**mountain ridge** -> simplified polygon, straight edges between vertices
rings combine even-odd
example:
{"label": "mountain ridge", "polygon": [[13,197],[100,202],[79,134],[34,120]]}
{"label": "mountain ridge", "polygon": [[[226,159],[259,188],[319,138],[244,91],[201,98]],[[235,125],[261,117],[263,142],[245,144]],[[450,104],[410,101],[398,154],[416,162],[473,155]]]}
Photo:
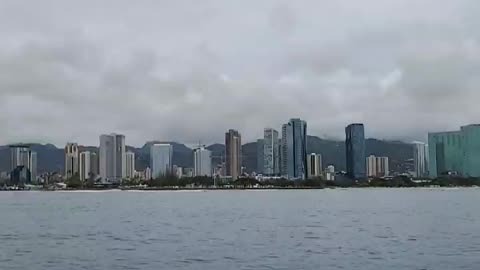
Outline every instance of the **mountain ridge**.
{"label": "mountain ridge", "polygon": [[[366,140],[366,155],[387,156],[390,161],[390,169],[398,171],[407,170],[404,167],[406,161],[413,158],[413,149],[411,144],[398,141],[381,140],[370,138]],[[135,153],[136,157],[136,170],[142,170],[149,166],[149,156],[150,146],[155,143],[170,143],[173,147],[173,163],[181,167],[193,167],[193,149],[181,143],[166,141],[148,141],[141,147],[126,146],[127,151],[131,151]],[[324,139],[314,136],[308,136],[307,143],[307,152],[322,154],[324,167],[328,165],[334,165],[337,170],[345,170],[345,143],[342,141],[337,141],[329,139]],[[39,173],[56,171],[63,172],[64,164],[64,149],[56,147],[52,144],[39,144],[31,143],[31,148],[38,153],[38,169]],[[242,165],[246,167],[248,172],[256,171],[257,157],[257,141],[242,144],[243,161]],[[225,144],[216,143],[205,147],[212,152],[214,166],[221,162],[224,158]],[[10,151],[8,145],[0,146],[0,171],[8,171],[10,166]],[[98,152],[98,146],[87,146],[79,145],[80,151],[89,151]]]}

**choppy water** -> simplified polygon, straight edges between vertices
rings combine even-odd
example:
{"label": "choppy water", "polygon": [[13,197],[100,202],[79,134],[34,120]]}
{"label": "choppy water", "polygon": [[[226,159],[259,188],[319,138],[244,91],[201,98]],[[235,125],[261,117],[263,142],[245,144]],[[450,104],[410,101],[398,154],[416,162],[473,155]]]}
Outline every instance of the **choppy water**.
{"label": "choppy water", "polygon": [[0,269],[219,269],[436,269],[480,269],[480,189],[425,190],[417,189],[362,189],[336,190],[289,191],[230,191],[182,192],[0,192]]}

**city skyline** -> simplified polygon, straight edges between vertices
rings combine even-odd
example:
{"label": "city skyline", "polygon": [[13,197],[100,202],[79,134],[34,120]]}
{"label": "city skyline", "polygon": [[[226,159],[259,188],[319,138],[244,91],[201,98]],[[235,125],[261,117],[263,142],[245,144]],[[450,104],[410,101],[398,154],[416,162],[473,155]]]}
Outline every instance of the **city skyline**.
{"label": "city skyline", "polygon": [[[95,146],[98,134],[112,131],[127,135],[132,146],[154,139],[209,144],[222,141],[222,134],[215,131],[234,127],[242,132],[243,141],[251,141],[261,137],[263,126],[279,127],[289,116],[308,120],[310,133],[323,138],[342,139],[344,126],[351,122],[361,122],[369,127],[366,136],[390,140],[425,141],[428,131],[450,130],[474,121],[480,112],[477,105],[479,79],[476,73],[480,51],[476,11],[471,1],[461,0],[438,5],[432,1],[396,0],[386,2],[371,0],[337,5],[330,1],[283,1],[258,0],[254,8],[244,2],[232,4],[217,0],[210,4],[197,2],[189,4],[157,2],[96,1],[88,0],[73,4],[58,0],[51,0],[49,5],[35,2],[28,5],[37,14],[25,21],[25,6],[19,1],[0,2],[0,23],[3,41],[0,45],[0,71],[4,75],[0,81],[0,115],[9,116],[0,118],[0,144],[27,142],[52,143],[60,147],[70,140]],[[444,110],[453,98],[466,110]],[[162,125],[145,125],[145,123],[162,123]],[[250,14],[247,22],[242,14]],[[435,31],[440,24],[444,31]],[[367,12],[353,12],[356,8]]]}

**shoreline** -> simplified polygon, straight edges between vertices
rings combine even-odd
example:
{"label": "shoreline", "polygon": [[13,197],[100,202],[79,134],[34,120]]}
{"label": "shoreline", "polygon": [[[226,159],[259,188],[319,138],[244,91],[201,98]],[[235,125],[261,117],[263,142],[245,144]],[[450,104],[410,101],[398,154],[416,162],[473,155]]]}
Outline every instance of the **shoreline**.
{"label": "shoreline", "polygon": [[480,187],[476,186],[449,186],[445,187],[437,186],[428,186],[424,187],[279,187],[257,188],[252,187],[250,188],[189,188],[116,188],[94,189],[57,189],[53,190],[49,189],[0,189],[0,192],[4,191],[25,192],[74,192],[138,192],[161,191],[180,191],[178,192],[187,191],[197,192],[210,191],[260,191],[283,190],[332,190],[339,189],[339,190],[356,189],[403,189],[436,190],[441,189],[455,190],[456,189],[479,189]]}

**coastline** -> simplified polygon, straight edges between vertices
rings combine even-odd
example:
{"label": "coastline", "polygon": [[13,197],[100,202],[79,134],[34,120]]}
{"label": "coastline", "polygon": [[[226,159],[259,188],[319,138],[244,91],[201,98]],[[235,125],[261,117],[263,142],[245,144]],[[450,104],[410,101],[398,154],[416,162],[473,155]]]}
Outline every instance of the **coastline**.
{"label": "coastline", "polygon": [[79,193],[86,192],[100,192],[98,193],[107,192],[157,192],[161,191],[178,192],[195,192],[218,191],[268,191],[303,190],[348,190],[353,189],[366,190],[382,190],[389,189],[408,190],[412,189],[417,190],[448,190],[471,189],[480,189],[480,186],[432,186],[428,187],[272,187],[264,188],[266,187],[258,188],[253,187],[237,188],[161,188],[116,188],[94,189],[28,189],[8,190],[0,189],[0,192],[4,191],[19,192],[75,192]]}

